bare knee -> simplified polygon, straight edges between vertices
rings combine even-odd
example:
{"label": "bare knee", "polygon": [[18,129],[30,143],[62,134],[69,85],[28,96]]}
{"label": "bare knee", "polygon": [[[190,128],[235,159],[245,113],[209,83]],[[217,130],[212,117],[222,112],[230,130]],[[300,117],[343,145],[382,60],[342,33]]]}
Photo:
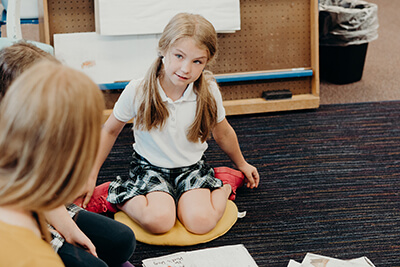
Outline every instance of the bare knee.
{"label": "bare knee", "polygon": [[175,224],[176,218],[176,212],[175,203],[171,196],[163,192],[154,192],[149,194],[146,196],[137,196],[126,202],[121,208],[131,218],[139,224],[140,224],[142,228],[149,232],[153,234],[160,234],[168,232]]}
{"label": "bare knee", "polygon": [[178,217],[187,230],[196,234],[204,234],[210,232],[216,225],[221,218],[225,210],[226,204],[226,196],[222,190],[222,194],[215,196],[210,194],[210,190],[206,189],[196,189],[185,192],[181,197],[178,203]]}
{"label": "bare knee", "polygon": [[175,225],[176,217],[175,213],[167,212],[161,212],[157,213],[150,213],[146,214],[142,217],[140,222],[143,228],[149,232],[153,234],[162,234],[167,232],[172,229],[173,226]]}
{"label": "bare knee", "polygon": [[195,234],[205,234],[209,232],[213,229],[214,229],[218,221],[215,217],[216,216],[210,216],[210,214],[204,213],[193,213],[189,214],[186,214],[182,215],[181,221],[187,230]]}

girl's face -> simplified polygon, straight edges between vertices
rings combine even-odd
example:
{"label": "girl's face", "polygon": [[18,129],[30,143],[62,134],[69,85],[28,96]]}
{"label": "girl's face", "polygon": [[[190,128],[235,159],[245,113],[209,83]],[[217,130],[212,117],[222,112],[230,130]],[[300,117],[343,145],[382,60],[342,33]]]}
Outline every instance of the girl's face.
{"label": "girl's face", "polygon": [[164,62],[164,74],[162,83],[165,90],[186,90],[187,85],[197,80],[204,69],[208,60],[208,55],[206,50],[198,47],[195,43],[192,38],[184,38],[175,42],[175,44],[168,49],[164,55],[163,64]]}

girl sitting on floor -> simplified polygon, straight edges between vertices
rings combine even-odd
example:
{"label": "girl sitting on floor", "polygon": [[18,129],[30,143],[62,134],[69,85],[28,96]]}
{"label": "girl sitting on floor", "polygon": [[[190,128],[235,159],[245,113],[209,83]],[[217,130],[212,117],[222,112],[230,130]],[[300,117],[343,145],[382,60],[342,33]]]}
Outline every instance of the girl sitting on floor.
{"label": "girl sitting on floor", "polygon": [[159,56],[150,68],[144,79],[131,81],[121,95],[103,128],[98,156],[89,183],[89,188],[84,205],[90,197],[100,169],[120,132],[127,122],[134,118],[134,152],[128,179],[119,177],[109,185],[107,200],[123,211],[150,233],[158,234],[168,232],[175,224],[177,216],[188,231],[197,234],[205,234],[213,229],[224,213],[228,198],[233,198],[237,188],[243,185],[245,179],[239,175],[224,175],[219,179],[215,177],[213,168],[205,163],[204,153],[207,148],[206,141],[211,133],[219,146],[231,159],[240,171],[244,173],[248,188],[256,188],[259,183],[259,175],[255,167],[246,162],[241,152],[235,132],[226,119],[220,91],[211,73],[205,70],[206,65],[212,61],[217,51],[217,35],[212,24],[200,15],[181,13],[172,18],[164,30],[158,45]]}

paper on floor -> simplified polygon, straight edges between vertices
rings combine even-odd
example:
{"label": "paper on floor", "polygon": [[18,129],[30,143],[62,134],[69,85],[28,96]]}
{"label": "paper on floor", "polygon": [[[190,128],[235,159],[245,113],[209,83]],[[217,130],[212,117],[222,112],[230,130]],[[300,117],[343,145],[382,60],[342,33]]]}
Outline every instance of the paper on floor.
{"label": "paper on floor", "polygon": [[373,263],[366,257],[362,257],[349,260],[343,260],[324,256],[311,253],[307,253],[301,264],[291,259],[287,267],[375,267]]}
{"label": "paper on floor", "polygon": [[184,252],[180,252],[160,257],[143,260],[143,267],[183,267],[187,266],[194,267],[205,267],[203,266],[212,267],[257,267],[257,265],[245,247],[241,244],[237,245],[225,246]]}

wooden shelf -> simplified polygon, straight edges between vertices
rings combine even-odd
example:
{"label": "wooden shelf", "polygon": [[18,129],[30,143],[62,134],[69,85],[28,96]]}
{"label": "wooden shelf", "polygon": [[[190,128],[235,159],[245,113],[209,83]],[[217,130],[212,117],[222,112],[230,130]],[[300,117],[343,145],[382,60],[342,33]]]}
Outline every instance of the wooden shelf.
{"label": "wooden shelf", "polygon": [[270,100],[266,100],[262,98],[246,99],[236,100],[224,101],[224,106],[226,110],[227,115],[251,114],[255,113],[259,113],[294,110],[309,109],[319,108],[319,97],[315,96],[311,94],[303,94],[301,95],[295,95],[290,99]]}
{"label": "wooden shelf", "polygon": [[[320,98],[311,94],[303,94],[301,95],[295,95],[290,99],[270,100],[266,100],[262,98],[235,100],[223,101],[227,116],[235,115],[248,114],[263,113],[268,112],[289,111],[293,110],[314,109],[319,108]],[[112,109],[106,109],[103,113],[103,117],[104,123],[109,116],[112,112]],[[132,120],[128,122],[132,124]]]}

